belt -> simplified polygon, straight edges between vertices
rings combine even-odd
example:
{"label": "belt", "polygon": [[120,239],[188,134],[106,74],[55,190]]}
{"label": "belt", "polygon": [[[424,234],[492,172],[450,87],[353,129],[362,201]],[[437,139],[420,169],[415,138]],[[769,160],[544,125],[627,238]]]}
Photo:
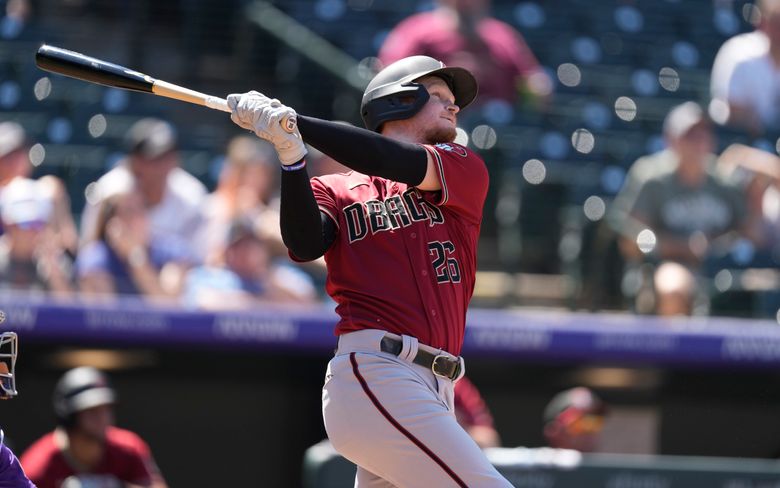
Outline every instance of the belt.
{"label": "belt", "polygon": [[[414,363],[430,369],[435,375],[454,380],[459,376],[461,369],[461,363],[459,359],[443,354],[435,354],[418,348],[416,356],[412,360]],[[381,351],[398,356],[402,352],[403,345],[403,341],[385,335],[381,340],[380,347]]]}

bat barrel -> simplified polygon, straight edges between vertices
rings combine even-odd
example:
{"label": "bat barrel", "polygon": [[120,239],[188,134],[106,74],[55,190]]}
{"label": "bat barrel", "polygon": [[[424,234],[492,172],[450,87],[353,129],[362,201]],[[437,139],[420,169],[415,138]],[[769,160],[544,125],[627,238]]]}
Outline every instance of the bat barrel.
{"label": "bat barrel", "polygon": [[155,79],[147,75],[129,69],[123,66],[111,63],[75,52],[52,46],[42,45],[36,53],[36,63],[38,67],[44,70],[95,83],[118,88],[151,93]]}

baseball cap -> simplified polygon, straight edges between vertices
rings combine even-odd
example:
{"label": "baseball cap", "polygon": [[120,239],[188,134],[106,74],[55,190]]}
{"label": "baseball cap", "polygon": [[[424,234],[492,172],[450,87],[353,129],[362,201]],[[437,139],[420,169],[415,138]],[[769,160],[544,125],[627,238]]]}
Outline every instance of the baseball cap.
{"label": "baseball cap", "polygon": [[0,193],[0,216],[5,224],[21,225],[39,222],[48,222],[52,211],[52,203],[42,188],[39,182],[31,179],[18,177],[12,180]]}
{"label": "baseball cap", "polygon": [[684,135],[695,126],[701,123],[708,123],[709,119],[702,107],[697,102],[688,101],[674,107],[670,110],[665,119],[663,125],[663,131],[666,136],[675,139]]}
{"label": "baseball cap", "polygon": [[554,396],[545,408],[543,416],[544,422],[546,424],[554,420],[561,414],[566,411],[571,409],[579,411],[585,414],[605,415],[608,409],[605,403],[589,389],[584,387],[575,387],[561,392]]}
{"label": "baseball cap", "polygon": [[176,148],[177,139],[176,132],[173,126],[169,123],[160,119],[150,117],[141,119],[132,125],[127,134],[125,140],[126,151],[130,154],[142,156],[147,159],[156,159],[173,150]]}
{"label": "baseball cap", "polygon": [[27,139],[25,131],[21,125],[15,122],[8,121],[0,123],[0,159],[13,152],[24,147],[27,143]]}
{"label": "baseball cap", "polygon": [[250,237],[260,241],[260,238],[255,230],[254,224],[250,219],[243,217],[232,220],[230,225],[227,237],[227,244],[231,245],[247,237]]}

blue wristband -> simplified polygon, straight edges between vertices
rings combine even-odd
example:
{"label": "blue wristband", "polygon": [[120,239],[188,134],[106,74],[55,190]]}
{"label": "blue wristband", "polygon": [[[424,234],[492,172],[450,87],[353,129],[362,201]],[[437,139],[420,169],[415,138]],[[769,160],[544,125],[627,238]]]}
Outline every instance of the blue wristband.
{"label": "blue wristband", "polygon": [[290,172],[299,170],[305,167],[306,163],[305,159],[301,159],[299,162],[291,165],[281,165],[282,170]]}

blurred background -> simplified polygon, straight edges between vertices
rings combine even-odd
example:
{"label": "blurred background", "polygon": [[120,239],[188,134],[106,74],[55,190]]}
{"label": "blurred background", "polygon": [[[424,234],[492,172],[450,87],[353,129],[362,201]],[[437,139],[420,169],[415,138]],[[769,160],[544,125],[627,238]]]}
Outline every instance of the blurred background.
{"label": "blurred background", "polygon": [[[304,450],[323,439],[319,394],[325,366],[334,345],[332,303],[325,293],[323,264],[294,265],[286,256],[278,234],[277,163],[273,150],[235,126],[226,114],[158,97],[94,85],[41,71],[34,64],[34,52],[44,42],[124,65],[163,80],[217,96],[254,89],[278,98],[300,113],[362,126],[358,111],[363,89],[376,71],[395,58],[421,52],[473,70],[482,83],[480,101],[460,114],[458,140],[484,156],[491,178],[480,240],[477,283],[472,308],[483,313],[464,350],[472,382],[479,388],[503,446],[544,446],[544,408],[556,393],[575,386],[588,386],[611,405],[595,452],[775,459],[780,451],[778,359],[780,204],[780,103],[780,9],[774,1],[712,0],[539,0],[293,0],[272,2],[243,0],[0,0],[0,302],[22,343],[17,375],[20,398],[0,405],[0,424],[18,455],[56,424],[50,400],[57,378],[70,367],[90,365],[108,372],[117,391],[116,422],[145,438],[169,486],[302,486]],[[310,173],[339,172],[338,164],[312,150]]]}

